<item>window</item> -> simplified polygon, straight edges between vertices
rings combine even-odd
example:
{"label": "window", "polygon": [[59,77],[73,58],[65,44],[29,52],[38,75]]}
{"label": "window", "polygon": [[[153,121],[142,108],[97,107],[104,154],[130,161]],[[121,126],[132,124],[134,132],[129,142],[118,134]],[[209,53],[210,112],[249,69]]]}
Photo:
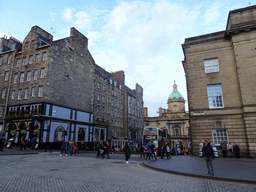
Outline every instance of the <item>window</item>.
{"label": "window", "polygon": [[105,98],[106,97],[102,96],[102,102],[105,102]]}
{"label": "window", "polygon": [[2,93],[2,98],[5,98],[6,92],[6,88],[3,88]]}
{"label": "window", "polygon": [[38,91],[38,97],[42,97],[43,93],[43,86],[39,86]]}
{"label": "window", "polygon": [[100,100],[100,94],[97,95],[97,100]]}
{"label": "window", "polygon": [[29,64],[32,64],[33,62],[33,55],[31,56],[29,56]]}
{"label": "window", "polygon": [[0,65],[2,65],[3,57],[0,57]]}
{"label": "window", "polygon": [[31,49],[33,49],[35,45],[35,40],[32,40],[31,43]]}
{"label": "window", "polygon": [[35,97],[35,87],[32,87],[31,94],[32,97]]}
{"label": "window", "polygon": [[25,88],[25,94],[24,99],[28,99],[29,95],[29,88]]}
{"label": "window", "polygon": [[47,45],[47,42],[46,42],[41,39],[39,39],[39,46]]}
{"label": "window", "polygon": [[181,134],[181,127],[178,125],[174,125],[173,128],[173,135],[176,136],[180,136]]}
{"label": "window", "polygon": [[18,77],[18,73],[15,73],[14,78],[14,83],[17,83]]}
{"label": "window", "polygon": [[17,64],[16,62],[17,69],[20,65],[20,59],[17,59]]}
{"label": "window", "polygon": [[11,62],[11,57],[13,56],[9,55],[8,56],[8,62],[6,63],[10,64]]}
{"label": "window", "polygon": [[105,91],[105,85],[103,85],[103,91]]}
{"label": "window", "polygon": [[25,45],[25,50],[29,49],[28,48],[28,42],[26,42]]}
{"label": "window", "polygon": [[24,82],[24,72],[21,72],[20,77],[20,82]]}
{"label": "window", "polygon": [[223,102],[223,98],[222,93],[221,84],[217,84],[215,85],[208,85],[207,88],[208,94],[209,108],[222,108],[224,107]]}
{"label": "window", "polygon": [[85,141],[85,140],[86,136],[85,138],[86,134],[86,133],[84,129],[83,128],[79,128],[78,135],[78,141]]}
{"label": "window", "polygon": [[31,71],[28,71],[27,74],[27,81],[30,81],[31,79]]}
{"label": "window", "polygon": [[46,61],[47,57],[47,52],[43,52],[42,59],[42,61]]}
{"label": "window", "polygon": [[26,57],[24,57],[22,61],[22,65],[25,66],[26,64]]}
{"label": "window", "polygon": [[12,90],[11,97],[11,99],[14,99],[15,97],[15,90]]}
{"label": "window", "polygon": [[38,69],[34,70],[34,80],[37,80],[38,76],[37,78],[38,74],[38,70],[36,70]]}
{"label": "window", "polygon": [[219,71],[219,67],[218,58],[213,58],[215,59],[210,59],[204,60],[205,73],[219,72],[217,71]]}
{"label": "window", "polygon": [[44,78],[45,74],[45,68],[41,68],[40,78]]}
{"label": "window", "polygon": [[35,61],[37,64],[39,61],[40,54],[36,54]]}
{"label": "window", "polygon": [[6,71],[5,74],[5,81],[8,81],[9,73],[9,71]]}
{"label": "window", "polygon": [[102,84],[98,83],[98,89],[100,89],[100,85]]}
{"label": "window", "polygon": [[22,89],[19,89],[18,92],[18,98],[16,99],[21,100],[21,97]]}
{"label": "window", "polygon": [[60,126],[56,128],[54,136],[54,141],[57,142],[64,142],[65,138],[65,129],[62,127]]}
{"label": "window", "polygon": [[218,145],[220,144],[223,139],[226,139],[224,140],[229,141],[228,135],[228,131],[225,129],[213,129],[212,131],[213,143],[217,144]]}

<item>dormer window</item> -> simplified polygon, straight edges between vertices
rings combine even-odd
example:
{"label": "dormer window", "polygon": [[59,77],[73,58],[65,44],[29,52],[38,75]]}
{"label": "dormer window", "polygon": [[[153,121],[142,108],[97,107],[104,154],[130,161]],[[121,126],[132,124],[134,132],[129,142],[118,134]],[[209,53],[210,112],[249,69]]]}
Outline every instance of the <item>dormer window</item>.
{"label": "dormer window", "polygon": [[39,39],[39,46],[47,45],[48,43],[45,41],[41,39]]}

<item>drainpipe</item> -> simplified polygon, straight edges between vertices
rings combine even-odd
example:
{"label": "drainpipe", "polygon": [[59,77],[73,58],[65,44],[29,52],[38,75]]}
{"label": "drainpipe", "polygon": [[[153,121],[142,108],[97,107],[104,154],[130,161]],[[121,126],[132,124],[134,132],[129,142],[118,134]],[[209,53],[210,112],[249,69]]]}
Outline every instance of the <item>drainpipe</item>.
{"label": "drainpipe", "polygon": [[7,95],[5,105],[5,109],[3,117],[3,126],[5,130],[5,120],[7,111],[7,107],[9,98],[10,90],[11,83],[13,70],[15,60],[15,56],[17,51],[15,51],[13,55],[13,59],[12,57],[13,60],[10,72],[9,81],[7,92]]}

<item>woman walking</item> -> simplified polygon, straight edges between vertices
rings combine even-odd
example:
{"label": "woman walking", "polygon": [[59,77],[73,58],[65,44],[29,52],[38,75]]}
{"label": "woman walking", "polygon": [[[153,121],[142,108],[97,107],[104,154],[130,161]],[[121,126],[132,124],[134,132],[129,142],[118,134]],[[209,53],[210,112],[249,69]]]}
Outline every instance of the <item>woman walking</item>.
{"label": "woman walking", "polygon": [[128,141],[127,141],[124,148],[125,154],[126,160],[125,158],[125,163],[128,164],[130,163],[128,161],[130,157],[130,146]]}
{"label": "woman walking", "polygon": [[231,158],[232,158],[233,147],[230,141],[228,145],[227,144],[228,157]]}
{"label": "woman walking", "polygon": [[67,141],[65,140],[62,145],[61,147],[61,151],[60,156],[62,156],[63,150],[65,152],[66,156],[68,156],[67,153]]}

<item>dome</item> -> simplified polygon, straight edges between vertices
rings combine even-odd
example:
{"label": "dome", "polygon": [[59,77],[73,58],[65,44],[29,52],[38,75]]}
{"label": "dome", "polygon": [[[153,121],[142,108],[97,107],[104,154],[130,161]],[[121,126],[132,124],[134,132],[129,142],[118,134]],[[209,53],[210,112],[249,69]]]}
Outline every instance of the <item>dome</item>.
{"label": "dome", "polygon": [[173,90],[174,91],[170,94],[169,99],[171,99],[171,100],[175,98],[178,99],[184,99],[181,93],[179,93],[177,89],[177,85],[176,85],[174,80]]}
{"label": "dome", "polygon": [[184,99],[182,95],[182,94],[177,91],[176,92],[172,92],[169,97],[169,99],[175,99],[173,98],[180,99],[178,98]]}

